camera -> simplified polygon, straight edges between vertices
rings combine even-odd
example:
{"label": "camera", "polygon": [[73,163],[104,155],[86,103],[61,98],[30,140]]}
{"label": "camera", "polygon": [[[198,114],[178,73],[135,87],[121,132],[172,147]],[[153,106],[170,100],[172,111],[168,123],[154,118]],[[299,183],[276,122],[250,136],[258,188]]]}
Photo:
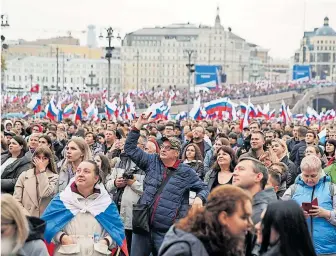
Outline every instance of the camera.
{"label": "camera", "polygon": [[133,180],[134,178],[134,174],[131,172],[127,172],[123,173],[123,174],[122,178],[128,180]]}

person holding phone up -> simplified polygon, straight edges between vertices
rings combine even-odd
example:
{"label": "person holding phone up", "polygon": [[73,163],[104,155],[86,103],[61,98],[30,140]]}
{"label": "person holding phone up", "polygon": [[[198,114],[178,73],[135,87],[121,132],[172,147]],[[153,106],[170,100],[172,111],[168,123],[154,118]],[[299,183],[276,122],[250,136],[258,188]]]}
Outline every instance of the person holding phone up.
{"label": "person holding phone up", "polygon": [[[136,204],[143,192],[143,181],[145,176],[145,172],[138,167],[124,151],[125,139],[122,138],[115,141],[114,145],[112,147],[112,151],[119,151],[118,155],[113,158],[114,166],[112,169],[112,173],[106,177],[106,181],[105,185],[108,192],[113,195],[113,199],[118,209],[125,228],[125,233],[129,253],[131,250],[132,236],[132,232],[133,204]],[[139,137],[137,146],[143,149],[146,142],[144,137]]]}
{"label": "person holding phone up", "polygon": [[310,231],[316,252],[319,255],[336,255],[336,185],[331,182],[331,178],[323,172],[320,159],[314,155],[310,155],[303,158],[300,167],[302,172],[296,179],[294,184],[288,188],[282,198],[284,200],[294,199],[302,208],[305,216],[308,222],[308,227]]}

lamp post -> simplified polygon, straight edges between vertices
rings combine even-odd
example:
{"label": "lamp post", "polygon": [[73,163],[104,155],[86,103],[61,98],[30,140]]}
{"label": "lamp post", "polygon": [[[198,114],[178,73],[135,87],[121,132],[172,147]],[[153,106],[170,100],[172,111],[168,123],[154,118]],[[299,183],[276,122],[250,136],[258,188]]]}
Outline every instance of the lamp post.
{"label": "lamp post", "polygon": [[[108,100],[110,100],[111,94],[111,64],[112,52],[114,49],[115,48],[111,46],[112,40],[114,37],[113,32],[114,34],[114,31],[112,27],[108,27],[106,30],[107,33],[106,37],[108,40],[108,47],[104,48],[106,49],[106,53],[105,57],[108,61]],[[102,32],[99,37],[101,40],[103,37]],[[117,39],[120,40],[121,38],[119,34],[118,33]]]}
{"label": "lamp post", "polygon": [[137,59],[137,73],[136,88],[136,92],[135,103],[137,110],[139,107],[138,103],[139,87],[139,59],[140,57],[139,50],[137,50],[137,54],[133,57]]}
{"label": "lamp post", "polygon": [[58,85],[59,69],[59,49],[60,48],[56,47],[56,97],[58,102],[59,96],[59,89]]}
{"label": "lamp post", "polygon": [[187,106],[188,116],[189,118],[190,106],[190,95],[191,79],[191,75],[194,71],[195,72],[194,66],[191,62],[192,55],[196,52],[195,51],[191,49],[187,49],[183,51],[186,54],[188,59],[188,63],[186,65],[188,69],[188,84],[187,101]]}
{"label": "lamp post", "polygon": [[89,75],[90,83],[86,83],[86,87],[87,86],[91,88],[91,92],[93,91],[93,87],[96,87],[100,85],[98,83],[94,83],[93,81],[96,76],[93,72],[93,65],[91,65],[91,73]]}
{"label": "lamp post", "polygon": [[[5,85],[4,81],[5,77],[5,61],[4,56],[1,56],[1,89],[3,92],[5,88],[4,84]],[[1,14],[1,28],[9,27],[8,19],[8,15],[4,14]],[[5,36],[1,35],[1,49],[2,51],[8,49],[8,44],[5,43]]]}
{"label": "lamp post", "polygon": [[30,90],[32,90],[33,82],[33,76],[31,73],[30,78]]}

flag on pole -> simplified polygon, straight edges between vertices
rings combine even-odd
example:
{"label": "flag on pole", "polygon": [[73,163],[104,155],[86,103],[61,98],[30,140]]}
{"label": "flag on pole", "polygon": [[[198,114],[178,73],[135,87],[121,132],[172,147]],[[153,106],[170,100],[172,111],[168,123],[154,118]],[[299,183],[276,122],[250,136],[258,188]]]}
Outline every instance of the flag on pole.
{"label": "flag on pole", "polygon": [[31,93],[39,93],[39,88],[40,90],[39,85],[40,84],[35,84],[37,85],[32,86],[30,90]]}
{"label": "flag on pole", "polygon": [[82,113],[81,102],[79,99],[77,102],[77,106],[74,117],[74,123],[76,123],[76,121],[82,120]]}
{"label": "flag on pole", "polygon": [[42,97],[40,93],[37,93],[39,94],[33,96],[30,102],[28,103],[27,108],[28,108],[34,111],[35,114],[40,112],[41,110],[41,103]]}

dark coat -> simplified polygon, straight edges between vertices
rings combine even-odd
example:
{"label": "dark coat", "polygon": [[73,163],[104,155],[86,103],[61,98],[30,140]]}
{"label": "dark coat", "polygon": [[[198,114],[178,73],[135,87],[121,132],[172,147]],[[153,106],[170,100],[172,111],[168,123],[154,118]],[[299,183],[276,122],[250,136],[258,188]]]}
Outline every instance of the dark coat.
{"label": "dark coat", "polygon": [[62,152],[64,148],[64,144],[58,140],[55,140],[53,143],[54,150],[55,154],[59,160],[63,159],[63,157]]}
{"label": "dark coat", "polygon": [[300,147],[305,146],[306,146],[306,144],[305,140],[302,140],[294,146],[290,154],[289,159],[294,163],[296,163],[297,154]]}
{"label": "dark coat", "polygon": [[286,156],[282,158],[280,162],[284,163],[288,168],[288,170],[286,182],[286,185],[287,189],[290,185],[294,184],[296,178],[299,172],[298,168],[293,162],[289,160],[288,156]]}
{"label": "dark coat", "polygon": [[205,174],[205,170],[203,162],[200,162],[192,161],[190,162],[189,162],[184,163],[190,166],[190,167],[194,169],[202,181],[203,179],[204,181]]}
{"label": "dark coat", "polygon": [[301,141],[298,141],[293,138],[291,139],[286,142],[287,146],[288,152],[292,152],[293,149],[295,145],[299,143]]}
{"label": "dark coat", "polygon": [[253,198],[252,209],[252,220],[254,224],[256,224],[261,221],[261,214],[267,207],[269,203],[275,202],[278,200],[275,192],[273,188],[268,188],[270,189],[266,189],[262,190],[256,194],[255,194]]}
{"label": "dark coat", "polygon": [[[31,159],[25,155],[21,158],[18,159],[11,164],[6,167],[1,176],[1,191],[4,193],[8,193],[13,194],[14,192],[14,188],[18,178],[22,172],[27,171],[30,167],[31,169]],[[11,156],[7,155],[6,155],[1,158],[1,164],[5,162]]]}
{"label": "dark coat", "polygon": [[45,244],[43,240],[44,238],[44,232],[46,227],[46,223],[41,219],[34,217],[28,217],[29,229],[29,235],[24,245],[20,250],[20,255],[31,255],[42,256],[49,255],[48,251]]}
{"label": "dark coat", "polygon": [[174,256],[178,255],[189,256],[209,256],[208,252],[201,241],[197,237],[192,234],[176,228],[173,225],[167,233],[161,247],[158,256]]}
{"label": "dark coat", "polygon": [[[202,199],[204,203],[209,193],[206,185],[192,168],[183,163],[179,163],[176,169],[170,170],[174,172],[158,198],[151,208],[151,223],[152,229],[161,232],[167,232],[169,228],[173,225],[175,221],[186,216],[189,206],[189,192],[192,191],[196,192],[198,197]],[[148,154],[141,149],[137,147],[137,142],[140,135],[139,130],[133,129],[128,135],[124,148],[125,153],[129,156],[136,165],[146,173],[144,181],[144,190],[138,204],[151,204],[155,194],[163,180],[165,169],[166,169],[158,154]]]}

